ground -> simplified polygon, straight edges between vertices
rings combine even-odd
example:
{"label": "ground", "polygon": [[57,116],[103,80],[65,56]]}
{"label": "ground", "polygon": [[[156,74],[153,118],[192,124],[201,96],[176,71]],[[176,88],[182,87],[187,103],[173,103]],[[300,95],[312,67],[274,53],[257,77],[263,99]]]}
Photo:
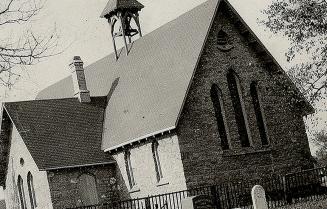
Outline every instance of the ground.
{"label": "ground", "polygon": [[294,204],[287,206],[275,208],[276,209],[326,209],[327,207],[327,199],[325,196],[323,199],[317,200],[312,200],[300,203]]}

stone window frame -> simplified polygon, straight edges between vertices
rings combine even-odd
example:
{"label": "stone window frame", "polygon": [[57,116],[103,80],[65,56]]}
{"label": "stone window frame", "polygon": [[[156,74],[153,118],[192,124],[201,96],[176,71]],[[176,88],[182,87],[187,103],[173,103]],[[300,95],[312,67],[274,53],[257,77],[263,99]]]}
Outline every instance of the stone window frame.
{"label": "stone window frame", "polygon": [[[232,101],[234,111],[235,115],[235,118],[237,125],[238,132],[240,137],[241,145],[243,147],[253,147],[253,142],[252,140],[248,118],[243,97],[243,93],[240,79],[237,73],[231,68],[228,71],[226,76],[229,90]],[[242,143],[242,136],[243,134],[241,128],[243,129],[245,128],[246,137],[246,141]],[[233,96],[234,91],[233,93],[231,87],[233,84],[233,80],[235,83],[236,93],[238,94],[234,95]],[[238,99],[240,104],[240,109],[237,110],[236,108],[235,99]],[[237,117],[237,114],[241,115],[244,124],[244,128],[243,126],[240,122]]]}
{"label": "stone window frame", "polygon": [[20,204],[20,208],[23,209],[27,209],[26,201],[25,197],[24,186],[24,182],[22,177],[20,176],[22,175],[18,175],[17,182],[19,196]]}
{"label": "stone window frame", "polygon": [[[211,84],[210,94],[211,98],[215,112],[215,116],[216,118],[219,135],[221,139],[221,144],[222,150],[227,150],[231,149],[231,142],[229,132],[226,115],[225,108],[222,91],[216,83]],[[221,132],[223,132],[224,136],[222,136]],[[218,115],[222,115],[219,118]],[[226,142],[226,145],[222,144]],[[224,128],[223,129],[223,130],[220,129]]]}
{"label": "stone window frame", "polygon": [[152,142],[151,149],[152,147],[152,152],[155,168],[156,176],[158,184],[163,178],[164,178],[161,166],[160,159],[158,151],[158,148],[159,144],[157,140],[155,140]]}
{"label": "stone window frame", "polygon": [[217,46],[219,50],[225,52],[229,51],[235,47],[232,45],[228,35],[222,27],[220,27],[218,28],[217,37]]}
{"label": "stone window frame", "polygon": [[33,209],[37,207],[37,203],[36,198],[34,186],[33,176],[30,171],[29,173],[28,171],[27,177],[27,181],[28,189],[30,200],[31,208]]}
{"label": "stone window frame", "polygon": [[[259,86],[259,82],[255,81],[252,81],[250,85],[250,92],[252,100],[252,104],[254,109],[257,123],[257,125],[259,132],[262,146],[269,146],[270,144],[266,120],[263,107],[262,108],[262,104],[261,95],[258,86]],[[255,92],[252,91],[254,90]]]}
{"label": "stone window frame", "polygon": [[126,150],[124,154],[125,164],[126,169],[126,173],[127,175],[130,188],[131,189],[133,189],[136,185],[135,177],[134,176],[133,169],[130,156],[131,156],[130,150]]}

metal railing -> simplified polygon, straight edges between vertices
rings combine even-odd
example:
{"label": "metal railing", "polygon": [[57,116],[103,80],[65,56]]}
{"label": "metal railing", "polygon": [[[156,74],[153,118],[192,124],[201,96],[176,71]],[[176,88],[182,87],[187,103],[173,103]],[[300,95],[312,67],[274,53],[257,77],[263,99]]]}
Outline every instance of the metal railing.
{"label": "metal railing", "polygon": [[262,179],[232,183],[226,183],[217,185],[195,188],[186,190],[140,198],[89,206],[76,207],[73,209],[182,209],[181,202],[183,198],[198,195],[206,195],[211,196],[213,201],[216,206],[216,209],[224,209],[239,208],[248,209],[252,208],[251,190],[254,185],[261,185],[265,190],[269,208],[273,208],[283,206],[289,204],[305,201],[315,200],[327,197],[327,167],[319,168],[307,170],[295,173],[288,174],[284,176],[272,178],[267,180]]}

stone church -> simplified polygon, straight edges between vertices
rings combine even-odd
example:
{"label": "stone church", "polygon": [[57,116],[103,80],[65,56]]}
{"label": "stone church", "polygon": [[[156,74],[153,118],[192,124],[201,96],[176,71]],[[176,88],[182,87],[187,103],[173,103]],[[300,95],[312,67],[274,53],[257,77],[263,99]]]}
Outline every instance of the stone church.
{"label": "stone church", "polygon": [[[143,36],[139,19],[143,5],[136,0],[110,0],[101,15],[110,25],[108,32],[112,35],[113,53],[84,68],[82,58],[75,56],[69,66],[72,75],[42,90],[33,101],[8,102],[3,104],[0,140],[0,185],[4,186],[7,208],[34,209],[63,208],[107,202],[183,190],[200,186],[240,180],[265,178],[312,167],[311,157],[303,117],[314,111],[274,58],[227,0],[210,0],[150,33]],[[116,47],[117,40],[124,44],[122,48]]]}

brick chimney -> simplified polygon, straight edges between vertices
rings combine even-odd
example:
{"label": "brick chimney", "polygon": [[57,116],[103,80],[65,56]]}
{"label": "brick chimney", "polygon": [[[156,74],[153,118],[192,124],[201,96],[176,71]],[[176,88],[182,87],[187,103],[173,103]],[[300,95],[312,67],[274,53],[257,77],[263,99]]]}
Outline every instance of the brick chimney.
{"label": "brick chimney", "polygon": [[83,65],[83,61],[81,60],[80,56],[74,56],[73,60],[72,61],[69,65],[72,75],[73,82],[74,88],[74,97],[78,97],[79,101],[82,103],[87,103],[91,101],[90,97],[90,93],[87,89]]}

